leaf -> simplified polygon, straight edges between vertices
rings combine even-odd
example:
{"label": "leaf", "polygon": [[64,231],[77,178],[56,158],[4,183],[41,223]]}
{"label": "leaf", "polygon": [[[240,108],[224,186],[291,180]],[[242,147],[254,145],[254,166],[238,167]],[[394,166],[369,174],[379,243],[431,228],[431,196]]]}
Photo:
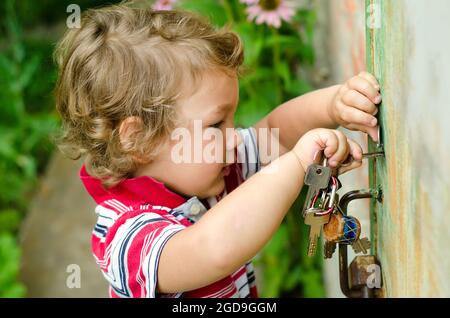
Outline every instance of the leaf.
{"label": "leaf", "polygon": [[18,211],[13,209],[5,209],[0,211],[0,233],[5,232],[12,232],[17,231],[21,220],[21,217]]}
{"label": "leaf", "polygon": [[261,111],[258,108],[258,104],[257,100],[249,100],[241,102],[236,113],[235,117],[235,121],[237,126],[248,127],[253,125],[259,121],[262,117]]}
{"label": "leaf", "polygon": [[244,44],[245,56],[245,64],[251,66],[257,64],[261,54],[264,43],[264,38],[258,31],[254,24],[253,24],[246,21],[238,23],[234,26],[234,30],[238,33],[242,40]]}
{"label": "leaf", "polygon": [[2,138],[0,138],[0,158],[2,158],[10,160],[14,160],[15,158],[18,154],[14,146],[13,139],[14,136],[10,134],[4,133],[6,134],[2,134]]}
{"label": "leaf", "polygon": [[304,94],[311,91],[313,89],[311,85],[302,79],[298,78],[297,78],[293,80],[292,80],[290,84],[286,88],[287,91],[297,96],[300,95]]}
{"label": "leaf", "polygon": [[0,75],[1,73],[3,78],[4,77],[10,78],[16,73],[14,67],[14,63],[9,59],[7,57],[3,52],[1,55],[0,53]]}
{"label": "leaf", "polygon": [[246,85],[250,83],[266,80],[268,80],[272,79],[274,75],[274,71],[271,68],[262,66],[248,74],[241,79],[241,84],[245,86]]}
{"label": "leaf", "polygon": [[28,86],[33,75],[34,75],[41,60],[42,59],[38,56],[33,56],[30,60],[26,62],[25,66],[23,68],[21,75],[17,81],[17,85],[19,90],[21,91],[22,90]]}
{"label": "leaf", "polygon": [[22,168],[24,175],[24,177],[28,180],[34,179],[36,176],[37,169],[36,168],[36,162],[34,158],[30,156],[23,155],[19,155],[17,158],[17,165],[21,168]]}
{"label": "leaf", "polygon": [[17,281],[18,277],[20,261],[20,250],[16,240],[11,234],[7,234],[3,233],[5,234],[0,234],[0,263],[2,266],[0,273],[0,297],[23,297],[25,294],[25,289],[23,285]]}
{"label": "leaf", "polygon": [[285,86],[290,87],[291,87],[292,83],[291,78],[292,78],[292,74],[288,64],[286,62],[282,61],[276,65],[276,70],[278,74],[282,79],[284,83]]}
{"label": "leaf", "polygon": [[279,35],[276,37],[272,36],[267,38],[264,44],[264,47],[272,48],[274,46],[278,44],[279,46],[283,48],[290,47],[295,47],[299,45],[299,43],[300,39],[299,39],[298,35]]}
{"label": "leaf", "polygon": [[289,266],[289,258],[285,257],[279,257],[282,255],[286,255],[288,236],[288,232],[285,224],[282,224],[266,246],[262,251],[262,257],[264,261],[264,290],[263,297],[278,297],[280,294],[283,287],[285,278],[288,274]]}
{"label": "leaf", "polygon": [[285,290],[289,290],[287,291],[294,289],[301,281],[302,266],[296,266],[293,270],[288,272],[285,280],[284,285]]}
{"label": "leaf", "polygon": [[289,268],[289,259],[286,257],[280,258],[275,256],[273,257],[277,257],[278,261],[277,263],[272,265],[272,266],[268,264],[265,266],[263,283],[264,289],[262,293],[262,297],[269,298],[280,297],[284,284],[284,280],[288,272]]}
{"label": "leaf", "polygon": [[35,115],[27,117],[24,124],[29,129],[26,129],[30,131],[27,135],[26,139],[21,143],[21,150],[26,153],[30,153],[36,146],[41,145],[43,140],[48,140],[49,135],[53,133],[57,128],[57,118],[52,114],[37,114]]}
{"label": "leaf", "polygon": [[180,2],[180,6],[184,9],[197,12],[204,16],[208,17],[213,23],[219,26],[223,26],[227,23],[227,18],[224,12],[224,7],[216,0],[189,1],[185,1]]}
{"label": "leaf", "polygon": [[323,286],[322,275],[320,271],[318,270],[313,270],[315,271],[310,271],[309,270],[308,275],[302,275],[303,287],[304,296],[308,298],[317,298],[324,297],[325,293],[325,291]]}

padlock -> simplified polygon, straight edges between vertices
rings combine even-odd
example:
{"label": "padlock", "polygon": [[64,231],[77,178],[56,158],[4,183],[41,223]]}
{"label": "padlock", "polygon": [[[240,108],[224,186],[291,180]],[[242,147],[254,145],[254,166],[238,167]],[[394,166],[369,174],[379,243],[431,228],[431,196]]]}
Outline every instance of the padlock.
{"label": "padlock", "polygon": [[325,240],[329,242],[352,245],[359,238],[361,233],[361,225],[359,221],[355,217],[344,215],[340,213],[332,214],[329,223],[324,226],[323,231]]}
{"label": "padlock", "polygon": [[[339,263],[340,283],[341,289],[344,295],[350,298],[369,298],[376,297],[381,286],[373,286],[377,288],[370,288],[366,283],[368,278],[367,273],[368,266],[373,265],[379,266],[381,274],[381,266],[374,255],[357,256],[352,264],[350,272],[351,279],[349,280],[348,256],[347,252],[348,244],[340,243],[339,246]],[[371,190],[357,190],[346,193],[339,202],[339,211],[343,216],[347,216],[347,209],[350,202],[354,200],[365,199],[379,199],[381,191],[369,189]]]}

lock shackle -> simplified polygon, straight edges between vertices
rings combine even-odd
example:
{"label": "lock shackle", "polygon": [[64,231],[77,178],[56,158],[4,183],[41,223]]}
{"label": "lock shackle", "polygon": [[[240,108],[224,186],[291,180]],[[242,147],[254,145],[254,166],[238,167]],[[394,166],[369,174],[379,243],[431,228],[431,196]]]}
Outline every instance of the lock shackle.
{"label": "lock shackle", "polygon": [[[348,252],[346,244],[339,244],[339,261],[340,283],[341,290],[346,297],[351,298],[373,298],[373,290],[366,286],[359,290],[355,290],[350,288],[349,284],[348,275]],[[370,199],[378,196],[377,191],[371,190],[355,190],[349,192],[342,196],[339,202],[339,206],[342,212],[346,217],[348,205],[355,200],[366,199]]]}
{"label": "lock shackle", "polygon": [[378,195],[378,191],[372,190],[373,189],[368,190],[362,189],[364,190],[356,190],[348,192],[342,196],[342,197],[339,202],[339,205],[344,215],[347,215],[347,210],[348,206],[352,201],[362,199],[370,199],[376,197],[377,199]]}

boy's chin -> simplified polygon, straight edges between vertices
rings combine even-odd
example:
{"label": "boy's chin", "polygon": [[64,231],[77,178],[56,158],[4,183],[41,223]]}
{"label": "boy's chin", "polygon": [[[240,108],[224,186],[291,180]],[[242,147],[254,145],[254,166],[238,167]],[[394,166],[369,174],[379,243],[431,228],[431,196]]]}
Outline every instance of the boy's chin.
{"label": "boy's chin", "polygon": [[204,199],[216,196],[220,194],[224,191],[225,187],[225,182],[223,178],[222,178],[219,180],[214,184],[209,187],[203,194],[198,196],[200,199]]}

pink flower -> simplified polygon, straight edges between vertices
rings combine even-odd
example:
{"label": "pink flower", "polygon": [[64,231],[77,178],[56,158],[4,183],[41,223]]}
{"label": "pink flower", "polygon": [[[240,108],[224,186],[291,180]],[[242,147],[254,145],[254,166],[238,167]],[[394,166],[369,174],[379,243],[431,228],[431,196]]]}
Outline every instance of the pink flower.
{"label": "pink flower", "polygon": [[260,24],[265,23],[270,26],[274,26],[276,28],[280,27],[283,20],[289,23],[295,14],[295,9],[294,5],[290,2],[285,0],[241,0],[241,2],[247,3],[249,6],[246,11],[248,14],[248,19],[251,21],[255,19],[256,24]]}
{"label": "pink flower", "polygon": [[172,10],[173,9],[173,5],[175,4],[177,0],[158,0],[153,4],[152,8],[153,10],[158,11]]}

